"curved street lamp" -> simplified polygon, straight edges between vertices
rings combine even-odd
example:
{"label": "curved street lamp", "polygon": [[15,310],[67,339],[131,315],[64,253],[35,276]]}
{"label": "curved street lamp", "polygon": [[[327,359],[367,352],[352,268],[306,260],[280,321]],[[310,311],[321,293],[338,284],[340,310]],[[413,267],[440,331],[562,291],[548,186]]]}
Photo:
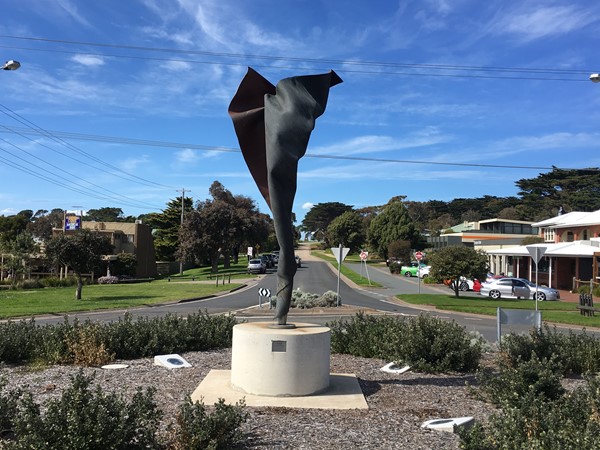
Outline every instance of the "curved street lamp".
{"label": "curved street lamp", "polygon": [[1,68],[3,69],[1,70],[16,70],[22,65],[17,61],[13,60],[9,60],[4,63]]}
{"label": "curved street lamp", "polygon": [[596,73],[595,74],[591,74],[589,78],[592,82],[596,83],[600,82],[600,74]]}

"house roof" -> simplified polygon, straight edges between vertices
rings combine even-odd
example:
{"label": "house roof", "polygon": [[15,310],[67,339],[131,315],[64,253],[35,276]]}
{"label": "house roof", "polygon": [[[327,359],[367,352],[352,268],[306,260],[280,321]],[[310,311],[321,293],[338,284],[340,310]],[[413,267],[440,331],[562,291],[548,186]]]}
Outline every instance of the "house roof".
{"label": "house roof", "polygon": [[552,218],[539,222],[532,224],[533,228],[534,227],[555,228],[563,226],[569,226],[572,222],[580,219],[590,213],[574,211],[572,212],[556,216]]}
{"label": "house roof", "polygon": [[488,254],[495,255],[522,256],[530,256],[530,254],[526,247],[547,247],[544,256],[570,257],[593,257],[595,252],[600,252],[600,247],[591,243],[590,241],[575,241],[573,242],[552,243],[542,244],[534,244],[527,246],[521,246],[495,250],[491,250],[487,251]]}
{"label": "house roof", "polygon": [[582,212],[576,211],[557,216],[531,225],[534,227],[553,228],[561,228],[592,225],[600,225],[600,210],[590,212]]}

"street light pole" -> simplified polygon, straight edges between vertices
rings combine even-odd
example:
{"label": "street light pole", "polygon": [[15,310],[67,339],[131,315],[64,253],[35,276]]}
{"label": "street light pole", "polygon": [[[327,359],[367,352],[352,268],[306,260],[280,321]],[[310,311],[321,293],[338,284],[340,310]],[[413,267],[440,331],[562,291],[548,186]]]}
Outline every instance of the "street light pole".
{"label": "street light pole", "polygon": [[[182,188],[181,193],[182,193],[181,200],[181,210],[180,229],[184,228],[183,227],[184,219],[184,204],[186,188]],[[183,260],[184,259],[180,258],[180,262],[179,273],[181,275],[183,275]],[[188,190],[188,192],[192,192],[190,191]]]}
{"label": "street light pole", "polygon": [[592,74],[591,74],[589,78],[592,82],[596,83],[600,82],[600,74],[596,73]]}

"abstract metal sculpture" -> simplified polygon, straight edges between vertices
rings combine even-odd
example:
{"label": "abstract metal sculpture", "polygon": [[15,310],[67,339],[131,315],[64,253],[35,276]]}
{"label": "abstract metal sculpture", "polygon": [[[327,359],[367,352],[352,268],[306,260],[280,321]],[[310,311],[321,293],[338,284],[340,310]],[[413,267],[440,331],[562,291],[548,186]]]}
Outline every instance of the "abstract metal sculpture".
{"label": "abstract metal sculpture", "polygon": [[317,118],[324,113],[330,88],[343,81],[334,71],[324,74],[292,77],[280,80],[276,87],[254,70],[249,68],[228,108],[243,156],[261,194],[272,211],[276,235],[280,248],[278,267],[277,300],[275,318],[278,326],[294,326],[287,324],[287,316],[290,307],[294,276],[297,269],[295,260],[292,215],[292,208],[297,186],[298,161],[305,154],[310,136]]}

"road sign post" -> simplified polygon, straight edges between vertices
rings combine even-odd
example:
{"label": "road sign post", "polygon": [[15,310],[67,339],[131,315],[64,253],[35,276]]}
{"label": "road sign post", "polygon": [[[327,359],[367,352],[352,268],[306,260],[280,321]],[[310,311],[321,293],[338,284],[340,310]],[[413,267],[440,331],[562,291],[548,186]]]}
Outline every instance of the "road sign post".
{"label": "road sign post", "polygon": [[421,276],[421,260],[423,259],[424,255],[422,252],[418,251],[416,252],[415,253],[415,257],[417,261],[417,269],[418,289],[418,294],[422,293],[421,292],[421,282],[420,284]]}
{"label": "road sign post", "polygon": [[343,248],[341,242],[338,248],[332,247],[331,250],[335,257],[338,264],[338,268],[337,291],[337,300],[336,302],[337,306],[340,306],[340,296],[339,292],[340,288],[341,265],[343,261],[349,252],[349,248]]}
{"label": "road sign post", "polygon": [[259,296],[259,308],[262,308],[262,298],[265,297],[269,299],[269,304],[271,309],[271,300],[270,302],[271,291],[267,288],[259,288],[258,292]]}
{"label": "road sign post", "polygon": [[362,275],[362,266],[364,262],[365,271],[370,286],[371,284],[370,277],[368,271],[367,261],[368,257],[368,252],[363,250],[360,254],[361,266],[361,277]]}
{"label": "road sign post", "polygon": [[535,298],[535,310],[538,311],[538,264],[541,259],[545,253],[548,247],[544,246],[530,245],[532,246],[526,246],[527,249],[533,260],[535,260],[536,268],[536,277],[535,281],[536,285]]}

